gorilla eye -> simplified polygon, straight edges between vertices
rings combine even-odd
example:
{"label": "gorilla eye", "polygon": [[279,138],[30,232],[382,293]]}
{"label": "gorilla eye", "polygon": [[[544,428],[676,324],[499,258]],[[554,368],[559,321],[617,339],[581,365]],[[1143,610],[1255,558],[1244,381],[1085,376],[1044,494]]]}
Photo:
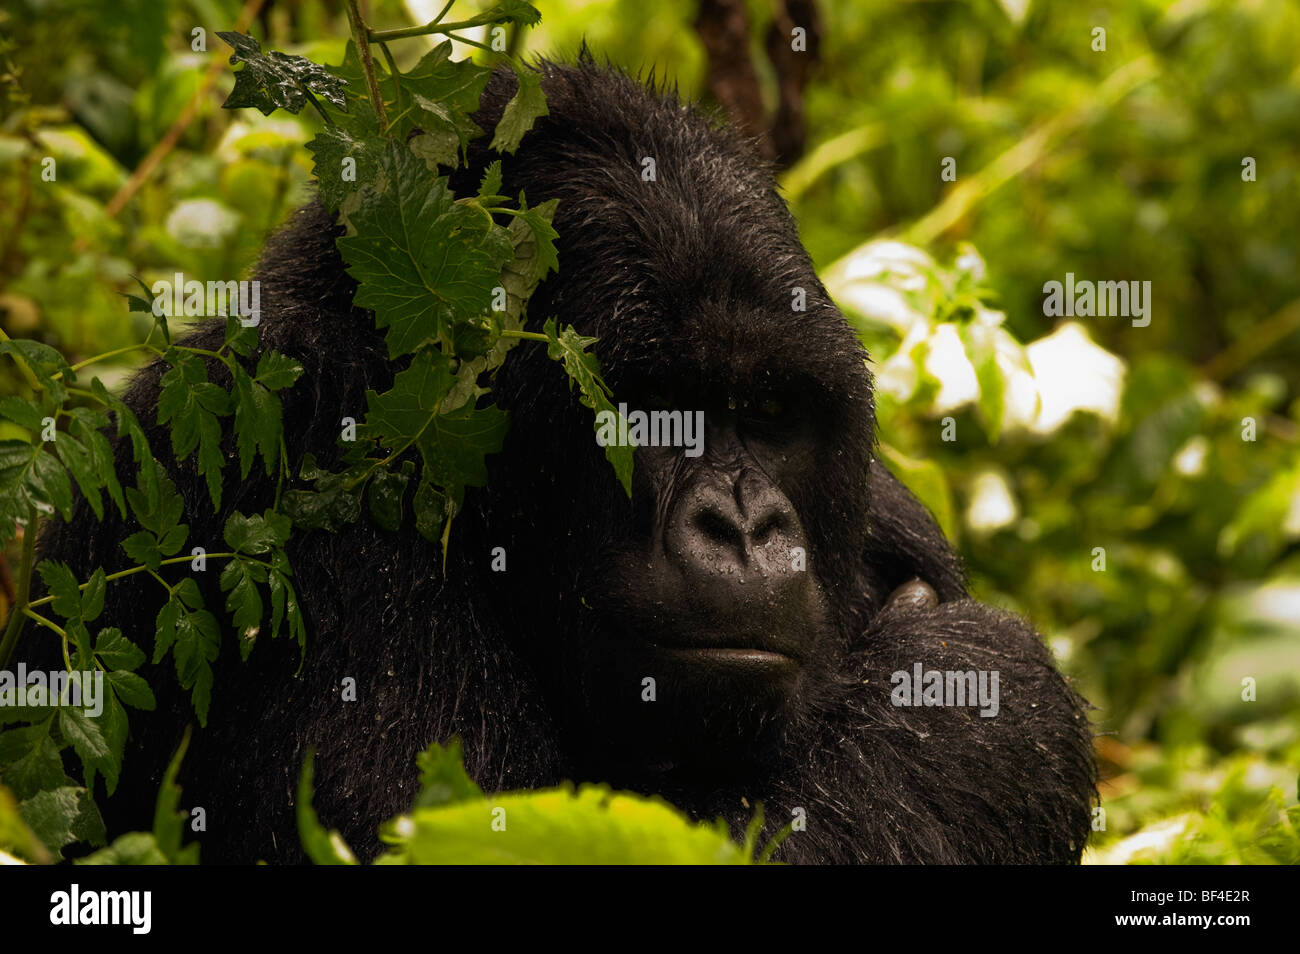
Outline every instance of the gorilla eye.
{"label": "gorilla eye", "polygon": [[777,398],[768,396],[759,400],[753,405],[755,410],[760,417],[771,420],[781,417],[785,411],[785,404]]}

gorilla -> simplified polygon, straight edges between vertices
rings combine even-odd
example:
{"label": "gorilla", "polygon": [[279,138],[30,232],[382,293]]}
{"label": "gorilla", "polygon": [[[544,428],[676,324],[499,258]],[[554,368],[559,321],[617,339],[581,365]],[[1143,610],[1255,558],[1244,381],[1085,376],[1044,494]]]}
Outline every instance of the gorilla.
{"label": "gorilla", "polygon": [[[800,863],[1077,863],[1089,832],[1096,777],[1086,705],[1058,672],[1040,636],[1023,620],[970,599],[959,562],[928,512],[876,459],[872,383],[864,350],[817,277],[771,174],[742,139],[674,94],[581,57],[576,64],[538,63],[550,111],[503,162],[505,193],[558,201],[560,271],[540,284],[527,309],[536,326],[551,315],[589,335],[615,398],[633,408],[702,412],[704,451],[638,446],[630,501],[594,440],[593,419],[539,345],[515,347],[493,382],[492,400],[511,413],[511,430],[483,488],[469,490],[446,557],[408,525],[389,533],[363,518],[338,533],[298,532],[288,547],[309,633],[304,665],[292,640],[263,641],[244,663],[229,638],[217,663],[208,727],[197,731],[179,776],[187,804],[205,808],[208,830],[198,835],[205,862],[302,861],[294,817],[295,786],[307,749],[316,750],[316,811],[366,858],[379,852],[378,824],[410,807],[417,789],[416,755],[431,742],[460,737],[469,774],[488,792],[592,780],[663,797],[701,821],[721,817],[739,834],[762,804],[769,834],[799,819],[775,858]],[[339,462],[339,420],[364,416],[366,390],[386,391],[395,373],[370,312],[358,308],[335,241],[343,229],[315,202],[271,238],[255,273],[262,290],[261,345],[298,358],[306,373],[284,396],[284,437],[293,467],[309,452],[327,466]],[[143,672],[158,695],[157,712],[134,714],[121,783],[105,810],[110,833],[149,827],[158,782],[193,713],[168,660]],[[272,478],[228,476],[222,512],[215,515],[193,460],[166,465],[186,501],[191,544],[219,549],[228,512],[259,513],[275,500]],[[41,541],[41,557],[67,561],[80,576],[129,565],[118,543],[133,530],[114,513],[99,524],[83,503],[71,523],[54,523]],[[149,647],[161,589],[140,574],[112,584],[102,621]],[[997,701],[984,709],[899,683],[930,671],[988,676]],[[125,396],[160,449],[168,434],[154,423],[163,365],[140,370]],[[511,72],[495,73],[481,101],[477,125],[493,129],[516,86]],[[492,154],[483,136],[451,179],[458,194],[473,193]],[[219,320],[198,326],[187,343],[216,349],[224,331]],[[223,605],[216,572],[195,573],[210,607]],[[129,446],[117,444],[119,469],[133,473]],[[656,180],[642,180],[643,158],[655,158]],[[345,678],[355,678],[356,701],[341,698]],[[792,310],[794,289],[804,289],[806,310]]]}

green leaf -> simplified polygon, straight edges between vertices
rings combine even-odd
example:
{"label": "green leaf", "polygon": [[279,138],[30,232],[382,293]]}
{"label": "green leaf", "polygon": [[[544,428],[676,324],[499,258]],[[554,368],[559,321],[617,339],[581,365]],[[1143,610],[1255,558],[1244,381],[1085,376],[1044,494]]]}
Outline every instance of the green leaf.
{"label": "green leaf", "polygon": [[388,141],[379,135],[377,121],[369,102],[353,104],[352,116],[337,126],[327,126],[306,145],[314,158],[313,172],[316,178],[322,202],[330,212],[338,211],[348,196],[363,188],[375,186],[380,172],[380,161]]}
{"label": "green leaf", "polygon": [[395,531],[400,527],[402,518],[402,500],[410,478],[411,463],[406,461],[407,472],[397,473],[384,470],[376,471],[369,484],[367,496],[370,512],[375,522],[382,530]]}
{"label": "green leaf", "polygon": [[274,475],[282,432],[282,406],[278,397],[269,389],[248,376],[240,367],[235,371],[235,435],[240,457],[241,476],[246,477],[251,469],[255,450],[261,454],[267,476]]}
{"label": "green leaf", "polygon": [[222,432],[217,416],[230,414],[230,395],[223,389],[209,381],[206,364],[198,355],[170,349],[164,357],[172,366],[162,377],[158,405],[158,424],[170,424],[173,452],[178,462],[183,462],[197,447],[199,473],[205,476],[214,510],[219,510],[222,491],[221,471],[225,460],[220,448]]}
{"label": "green leaf", "polygon": [[460,740],[452,738],[445,748],[435,742],[417,756],[417,765],[419,769],[421,790],[415,802],[417,808],[448,805],[464,801],[481,800],[484,796],[482,790],[468,775],[464,768]]}
{"label": "green leaf", "polygon": [[232,614],[232,621],[241,634],[249,630],[255,630],[261,623],[263,612],[263,603],[257,583],[265,579],[265,569],[247,560],[233,559],[227,563],[220,577],[221,588],[229,593],[224,607]]}
{"label": "green leaf", "polygon": [[24,399],[13,396],[6,396],[0,399],[0,417],[14,422],[32,432],[32,436],[38,436],[43,428],[43,421],[44,415],[40,407]]}
{"label": "green leaf", "polygon": [[31,863],[46,865],[53,863],[54,857],[35,833],[25,824],[20,814],[18,802],[12,792],[0,785],[0,850]]}
{"label": "green leaf", "polygon": [[134,563],[141,564],[155,571],[160,568],[163,557],[158,545],[158,540],[155,534],[145,529],[132,534],[121,542],[121,546],[128,556]]}
{"label": "green leaf", "polygon": [[[41,386],[55,404],[63,404],[69,395],[65,386],[76,383],[76,375],[62,354],[56,349],[41,342],[28,339],[0,340],[0,354],[10,354],[18,361],[26,365],[33,373]],[[61,375],[59,379],[54,378],[55,374]]]}
{"label": "green leaf", "polygon": [[[20,801],[31,797],[41,791],[56,788],[69,783],[59,752],[59,747],[50,736],[50,723],[48,719],[33,725],[11,729],[0,734],[0,780]],[[52,714],[54,709],[42,707]]]}
{"label": "green leaf", "polygon": [[42,791],[19,803],[19,812],[24,822],[52,852],[59,853],[65,845],[80,842],[87,842],[93,845],[103,844],[106,838],[103,822],[95,805],[91,794],[86,788],[64,786],[55,789]]}
{"label": "green leaf", "polygon": [[383,163],[391,185],[382,195],[374,197],[350,217],[358,234],[337,240],[351,276],[360,284],[353,303],[375,311],[377,326],[386,330],[390,358],[415,351],[425,341],[449,337],[451,325],[487,311],[502,266],[513,253],[503,230],[481,211],[455,202],[444,177],[431,180],[422,163],[407,150],[391,143]]}
{"label": "green leaf", "polygon": [[181,789],[176,783],[176,778],[190,740],[190,729],[187,727],[177,750],[165,771],[156,802],[153,831],[154,838],[162,854],[174,865],[197,865],[199,860],[199,847],[197,843],[182,847],[188,814],[179,808]]}
{"label": "green leaf", "polygon": [[612,792],[605,786],[585,785],[575,792],[571,787],[494,796],[420,809],[383,829],[383,839],[398,849],[381,860],[423,864],[747,864],[747,855],[716,826],[694,823],[662,800]]}
{"label": "green leaf", "polygon": [[71,484],[64,468],[52,453],[43,452],[42,445],[35,445],[22,441],[0,441],[0,546],[6,542],[15,534],[17,525],[27,521],[30,507],[35,507],[39,513],[48,513],[56,509],[67,519],[71,519],[73,498]]}
{"label": "green leaf", "polygon": [[[116,460],[111,446],[100,429],[109,425],[106,416],[85,408],[73,408],[70,412],[73,418],[69,428],[71,434],[79,440],[89,456],[89,467],[94,475],[96,487],[106,487],[111,498],[123,516],[127,512],[123,492],[116,473]],[[102,514],[95,504],[98,500],[97,492],[92,503],[98,517]]]}
{"label": "green leaf", "polygon": [[131,671],[137,669],[146,659],[145,653],[122,634],[121,630],[114,627],[100,629],[94,648],[94,654],[107,669],[118,671]]}
{"label": "green leaf", "polygon": [[296,815],[299,834],[304,851],[312,862],[319,865],[354,865],[358,863],[353,853],[339,833],[333,830],[327,831],[321,824],[312,804],[314,793],[313,784],[314,754],[309,751],[304,762],[297,790]]}
{"label": "green leaf", "polygon": [[223,531],[224,541],[236,552],[249,555],[263,554],[284,545],[288,540],[291,530],[290,520],[284,515],[268,509],[263,515],[246,516],[237,512],[228,518]]}
{"label": "green leaf", "polygon": [[433,483],[442,486],[458,507],[464,486],[484,486],[487,480],[486,455],[499,451],[509,427],[509,413],[492,405],[480,408],[466,405],[449,413],[436,415],[417,441],[423,460],[426,474]]}
{"label": "green leaf", "polygon": [[306,454],[300,472],[300,478],[313,481],[316,490],[312,491],[295,489],[286,491],[281,498],[281,511],[292,520],[293,526],[302,529],[322,529],[335,532],[358,519],[361,511],[361,487],[351,488],[346,484],[350,473],[334,474],[320,468],[312,454]]}
{"label": "green leaf", "polygon": [[450,515],[450,502],[446,495],[437,490],[428,480],[422,480],[417,489],[413,502],[417,530],[423,537],[432,542],[439,542],[444,522]]}
{"label": "green leaf", "polygon": [[78,580],[66,563],[47,560],[42,560],[36,568],[48,592],[53,598],[51,605],[54,611],[65,618],[79,618],[81,611],[82,598]]}
{"label": "green leaf", "polygon": [[[561,361],[570,379],[570,386],[577,385],[580,391],[580,402],[597,413],[604,412],[618,415],[610,399],[610,393],[600,377],[600,366],[596,356],[584,350],[598,339],[580,336],[570,325],[557,333],[557,320],[553,317],[545,321],[544,332],[548,339],[548,357]],[[631,481],[635,448],[631,446],[617,446],[610,444],[603,449],[627,495],[631,498]],[[598,431],[599,419],[593,425]]]}
{"label": "green leaf", "polygon": [[346,81],[334,75],[325,68],[303,57],[272,51],[263,54],[258,42],[249,35],[220,31],[216,34],[234,49],[230,64],[245,63],[244,68],[235,73],[235,87],[222,106],[227,109],[255,107],[268,116],[278,107],[297,114],[306,103],[308,92],[321,97],[340,109],[345,108],[344,89]]}
{"label": "green leaf", "polygon": [[94,769],[102,773],[108,781],[111,788],[115,786],[120,770],[121,750],[114,751],[104,733],[98,719],[91,718],[81,707],[60,706],[57,711],[59,731],[72,745],[86,770]]}
{"label": "green leaf", "polygon": [[254,380],[273,392],[292,386],[304,372],[302,365],[295,359],[272,350],[262,354],[258,362]]}
{"label": "green leaf", "polygon": [[454,382],[448,359],[438,350],[427,347],[416,354],[408,368],[395,376],[391,389],[381,394],[367,390],[367,414],[361,429],[361,436],[378,439],[395,449],[408,444],[426,429],[437,414],[440,402]]}
{"label": "green leaf", "polygon": [[226,317],[224,336],[224,345],[237,355],[246,357],[252,354],[257,347],[259,340],[259,335],[256,325],[246,325],[236,314],[232,313]]}
{"label": "green leaf", "polygon": [[497,125],[490,149],[513,154],[537,118],[548,115],[548,110],[541,86],[541,74],[535,70],[519,67],[512,59],[509,64],[514,68],[518,83],[518,89],[506,106],[501,119]]}
{"label": "green leaf", "polygon": [[169,861],[159,848],[155,838],[151,833],[141,832],[130,832],[115,839],[110,845],[83,858],[75,859],[73,864],[82,865],[110,865],[114,866],[167,865]]}
{"label": "green leaf", "polygon": [[102,520],[104,512],[100,490],[104,481],[103,473],[96,469],[89,450],[78,440],[69,433],[63,432],[52,442],[58,458],[62,462],[93,510],[97,518]]}
{"label": "green leaf", "polygon": [[495,204],[490,201],[504,197],[500,195],[503,180],[501,162],[500,160],[495,160],[487,166],[481,179],[478,191],[478,198],[482,204]]}
{"label": "green leaf", "polygon": [[206,721],[213,679],[211,664],[219,655],[220,631],[216,618],[206,610],[189,610],[180,600],[173,598],[163,605],[156,618],[153,663],[160,662],[168,650],[172,648],[178,678],[182,688],[191,690],[191,699],[201,725],[206,725]]}
{"label": "green leaf", "polygon": [[156,707],[156,699],[150,687],[144,678],[135,673],[122,670],[115,670],[108,673],[107,679],[117,697],[123,704],[145,711],[153,711]]}

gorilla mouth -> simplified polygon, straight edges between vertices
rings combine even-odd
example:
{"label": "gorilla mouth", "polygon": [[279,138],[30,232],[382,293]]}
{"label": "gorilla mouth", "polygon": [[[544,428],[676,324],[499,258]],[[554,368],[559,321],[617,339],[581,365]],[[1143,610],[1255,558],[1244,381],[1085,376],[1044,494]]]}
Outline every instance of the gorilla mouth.
{"label": "gorilla mouth", "polygon": [[662,651],[684,654],[706,661],[743,665],[788,665],[796,667],[800,664],[796,658],[786,653],[750,647],[710,646],[660,646],[655,647]]}
{"label": "gorilla mouth", "polygon": [[794,674],[800,667],[798,659],[785,653],[770,650],[746,647],[722,647],[704,646],[694,647],[672,646],[658,646],[659,651],[684,659],[695,665],[712,670],[759,676],[765,675],[777,678]]}
{"label": "gorilla mouth", "polygon": [[726,642],[684,641],[645,641],[650,653],[666,661],[688,666],[693,670],[728,676],[779,679],[795,675],[802,664],[795,650],[780,640],[751,637]]}

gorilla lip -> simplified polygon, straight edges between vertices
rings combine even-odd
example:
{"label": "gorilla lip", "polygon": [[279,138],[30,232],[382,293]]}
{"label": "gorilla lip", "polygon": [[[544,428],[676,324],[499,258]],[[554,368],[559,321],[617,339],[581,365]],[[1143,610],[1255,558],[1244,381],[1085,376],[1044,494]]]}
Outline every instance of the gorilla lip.
{"label": "gorilla lip", "polygon": [[773,651],[750,648],[732,647],[672,647],[673,651],[686,653],[721,662],[755,665],[798,665],[797,660],[785,654]]}
{"label": "gorilla lip", "polygon": [[689,656],[700,661],[717,665],[738,666],[757,669],[780,668],[798,668],[799,662],[796,658],[785,653],[749,647],[699,646],[670,646],[656,645],[654,648],[660,651]]}

